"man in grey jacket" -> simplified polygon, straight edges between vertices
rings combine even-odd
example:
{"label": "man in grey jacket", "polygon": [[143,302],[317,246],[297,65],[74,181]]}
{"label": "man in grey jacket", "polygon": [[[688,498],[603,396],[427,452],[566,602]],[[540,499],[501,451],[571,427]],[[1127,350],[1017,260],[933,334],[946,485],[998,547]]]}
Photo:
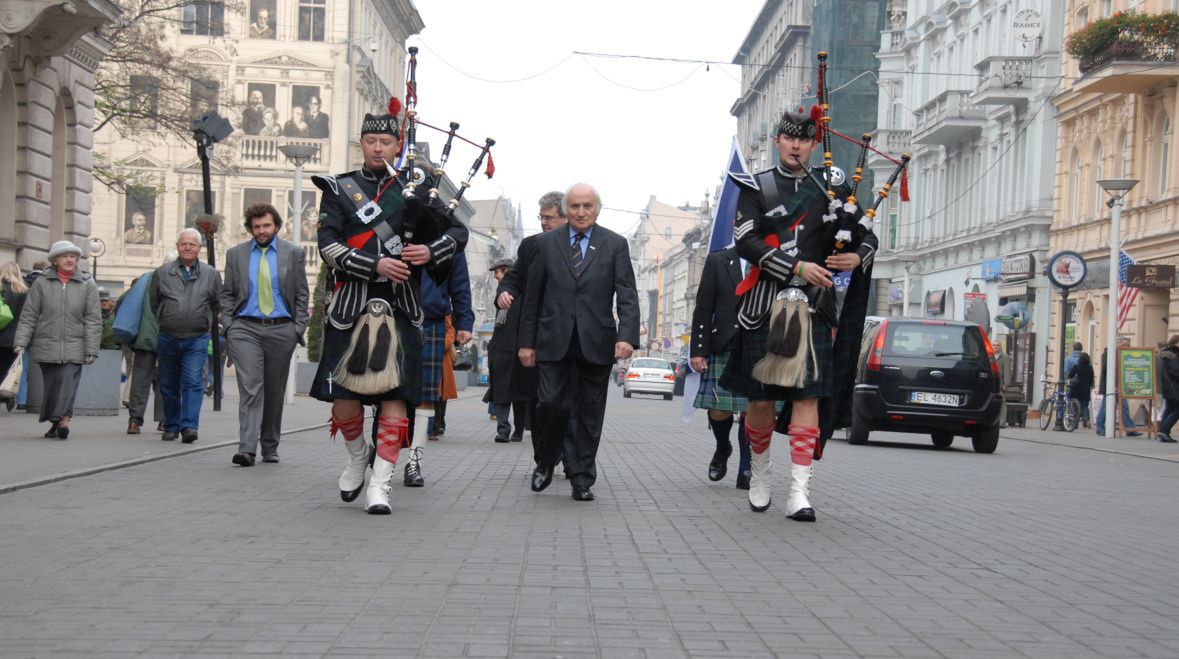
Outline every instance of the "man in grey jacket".
{"label": "man in grey jacket", "polygon": [[213,267],[199,261],[199,251],[204,239],[196,229],[188,228],[180,232],[176,244],[178,258],[158,268],[153,275],[149,289],[150,306],[158,321],[157,355],[160,387],[164,400],[165,430],[162,439],[169,442],[180,436],[184,443],[192,443],[198,440],[199,415],[203,397],[202,367],[206,360],[211,328],[215,326],[222,283],[219,275]]}

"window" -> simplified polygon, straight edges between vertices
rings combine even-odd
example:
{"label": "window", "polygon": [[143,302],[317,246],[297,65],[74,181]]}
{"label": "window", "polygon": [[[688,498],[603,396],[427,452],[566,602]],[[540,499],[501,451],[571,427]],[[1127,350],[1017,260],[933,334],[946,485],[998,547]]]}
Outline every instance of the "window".
{"label": "window", "polygon": [[1119,178],[1130,178],[1131,168],[1131,157],[1130,144],[1124,131],[1119,134],[1118,143],[1119,170],[1117,174]]}
{"label": "window", "polygon": [[218,111],[219,101],[219,82],[212,80],[192,80],[190,84],[190,116],[195,119],[206,113]]}
{"label": "window", "polygon": [[157,125],[159,94],[159,79],[149,76],[131,76],[129,81],[128,118],[131,127],[139,129],[155,129]]}
{"label": "window", "polygon": [[1088,23],[1088,7],[1086,6],[1078,10],[1075,15],[1075,19],[1074,28],[1079,30],[1085,27]]}
{"label": "window", "polygon": [[1164,118],[1161,123],[1158,139],[1159,146],[1158,153],[1159,157],[1156,169],[1158,171],[1156,196],[1162,197],[1167,189],[1167,184],[1169,157],[1170,126],[1169,119]]}
{"label": "window", "polygon": [[[1102,5],[1102,17],[1109,17],[1112,13],[1112,0],[1102,0],[1101,7]],[[1174,5],[1177,0],[1172,0]]]}
{"label": "window", "polygon": [[664,238],[667,240],[671,240],[672,236],[672,229],[669,225],[668,227],[665,227],[663,234],[664,234]]}
{"label": "window", "polygon": [[182,5],[181,30],[182,34],[209,36],[224,36],[224,5],[220,2],[209,0],[196,0],[189,4]]}
{"label": "window", "polygon": [[298,26],[299,40],[308,41],[325,41],[325,0],[299,0],[298,13],[299,22]]}
{"label": "window", "polygon": [[1103,216],[1102,207],[1105,194],[1101,188],[1096,182],[1105,178],[1104,161],[1104,152],[1102,144],[1097,144],[1096,150],[1094,174],[1091,178],[1094,182],[1093,216],[1095,219]]}
{"label": "window", "polygon": [[1079,153],[1074,149],[1072,156],[1072,179],[1070,187],[1069,208],[1069,217],[1065,219],[1068,225],[1076,224],[1080,220],[1081,206],[1080,194],[1081,182],[1081,163]]}

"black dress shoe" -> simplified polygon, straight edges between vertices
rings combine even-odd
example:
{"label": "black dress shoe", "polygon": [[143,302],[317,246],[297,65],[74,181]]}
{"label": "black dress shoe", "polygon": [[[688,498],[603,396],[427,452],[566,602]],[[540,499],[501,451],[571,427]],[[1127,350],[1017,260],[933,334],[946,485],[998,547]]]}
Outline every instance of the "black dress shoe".
{"label": "black dress shoe", "polygon": [[708,477],[710,481],[715,482],[722,480],[727,475],[727,461],[731,453],[723,454],[718,449],[714,454],[709,464]]}
{"label": "black dress shoe", "polygon": [[511,442],[521,442],[523,439],[523,432],[519,433],[513,434],[509,437]]}
{"label": "black dress shoe", "polygon": [[575,487],[572,494],[572,498],[577,501],[594,501],[594,496],[590,488],[591,487]]}
{"label": "black dress shoe", "polygon": [[1161,443],[1176,443],[1177,441],[1168,434],[1164,433],[1158,433],[1157,437]]}
{"label": "black dress shoe", "polygon": [[57,426],[55,422],[50,428],[44,435],[45,438],[56,439],[57,437]]}
{"label": "black dress shoe", "polygon": [[510,441],[509,437],[499,434],[494,437],[494,443],[507,443]]}
{"label": "black dress shoe", "polygon": [[816,516],[814,508],[803,508],[797,511],[792,515],[788,515],[787,518],[797,521],[812,522],[816,521]]}
{"label": "black dress shoe", "polygon": [[736,488],[743,490],[750,490],[751,471],[746,470],[738,473],[736,480]]}
{"label": "black dress shoe", "polygon": [[280,461],[278,454],[275,452],[265,453],[264,451],[263,456],[263,463],[279,463]]}
{"label": "black dress shoe", "polygon": [[544,469],[538,466],[532,475],[531,484],[532,491],[536,492],[540,492],[547,488],[551,482],[553,473],[553,469]]}
{"label": "black dress shoe", "polygon": [[161,438],[164,441],[173,441],[179,438],[179,433],[175,431],[165,431]]}
{"label": "black dress shoe", "polygon": [[255,455],[253,454],[242,452],[238,452],[233,456],[232,461],[233,464],[244,467],[249,467],[255,465]]}
{"label": "black dress shoe", "polygon": [[56,428],[56,438],[63,440],[68,439],[70,432],[70,427],[67,425],[58,425]]}
{"label": "black dress shoe", "polygon": [[191,428],[181,429],[181,439],[182,443],[189,444],[196,442],[198,439],[198,430]]}

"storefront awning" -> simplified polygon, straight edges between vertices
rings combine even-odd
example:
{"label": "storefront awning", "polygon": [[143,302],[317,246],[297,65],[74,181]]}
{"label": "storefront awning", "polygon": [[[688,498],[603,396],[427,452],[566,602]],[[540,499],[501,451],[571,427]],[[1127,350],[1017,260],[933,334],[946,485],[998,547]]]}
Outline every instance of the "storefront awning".
{"label": "storefront awning", "polygon": [[1022,282],[1018,283],[1000,285],[998,288],[998,298],[1019,297],[1027,296],[1028,286],[1027,282]]}

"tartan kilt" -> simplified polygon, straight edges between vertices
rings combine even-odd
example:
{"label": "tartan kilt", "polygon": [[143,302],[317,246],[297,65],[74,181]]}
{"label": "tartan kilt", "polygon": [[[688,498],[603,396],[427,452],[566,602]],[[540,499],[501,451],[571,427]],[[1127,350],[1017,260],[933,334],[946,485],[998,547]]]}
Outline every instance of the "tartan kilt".
{"label": "tartan kilt", "polygon": [[729,361],[731,351],[727,349],[718,354],[708,356],[708,367],[701,375],[700,387],[693,403],[694,408],[739,413],[746,411],[748,401],[744,397],[735,395],[720,385],[719,381]]}
{"label": "tartan kilt", "polygon": [[833,369],[834,361],[832,329],[815,315],[811,314],[811,328],[818,374],[808,358],[806,382],[803,387],[791,388],[764,384],[752,377],[753,368],[766,353],[765,346],[769,331],[769,318],[757,329],[738,329],[728,363],[718,383],[736,396],[743,396],[751,401],[778,400],[799,400],[831,397],[833,388]]}
{"label": "tartan kilt", "polygon": [[398,342],[398,361],[400,376],[400,385],[391,391],[377,395],[363,395],[350,391],[335,383],[328,384],[329,377],[348,348],[354,328],[340,330],[325,320],[321,355],[310,393],[312,397],[325,402],[337,400],[359,400],[362,404],[369,405],[388,400],[401,400],[414,407],[421,401],[420,387],[422,333],[401,311],[394,311]]}
{"label": "tartan kilt", "polygon": [[442,385],[444,361],[447,345],[446,337],[447,333],[445,318],[437,320],[425,319],[422,328],[421,363],[421,400],[426,402],[442,400]]}

